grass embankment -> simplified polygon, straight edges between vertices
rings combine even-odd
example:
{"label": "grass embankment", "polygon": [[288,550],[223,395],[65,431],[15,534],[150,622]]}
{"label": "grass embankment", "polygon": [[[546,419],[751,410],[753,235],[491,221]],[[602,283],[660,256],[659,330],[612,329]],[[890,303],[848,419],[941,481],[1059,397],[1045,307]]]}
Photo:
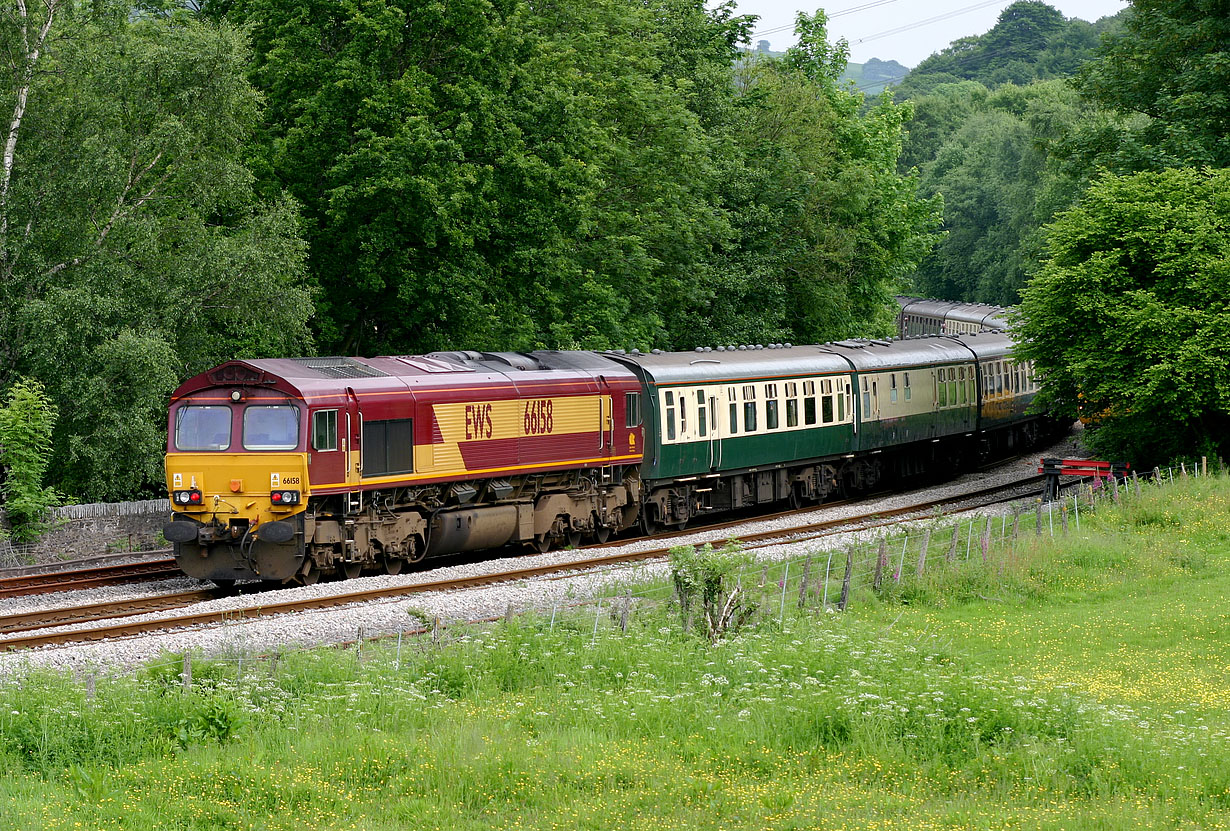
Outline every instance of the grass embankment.
{"label": "grass embankment", "polygon": [[93,698],[70,678],[43,677],[0,689],[0,828],[488,829],[493,828],[691,829],[696,828],[1230,828],[1230,633],[1224,599],[1230,592],[1230,480],[1206,478],[1102,508],[1066,540],[1019,539],[1011,555],[931,570],[921,585],[905,579],[885,601],[861,596],[846,614],[802,613],[784,623],[764,622],[715,647],[682,633],[667,610],[635,615],[627,633],[592,638],[593,619],[501,625],[445,647],[405,648],[396,668],[391,645],[367,650],[362,666],[353,654],[321,649],[248,668],[238,689],[235,663],[195,663],[193,692],[185,694],[172,662],[133,678],[98,682]]}

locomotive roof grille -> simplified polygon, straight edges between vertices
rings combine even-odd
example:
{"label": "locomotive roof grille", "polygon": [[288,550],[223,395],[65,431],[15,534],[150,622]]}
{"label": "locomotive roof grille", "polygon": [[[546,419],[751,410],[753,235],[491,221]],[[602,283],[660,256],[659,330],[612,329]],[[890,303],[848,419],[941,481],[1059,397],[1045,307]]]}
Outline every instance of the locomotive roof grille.
{"label": "locomotive roof grille", "polygon": [[317,358],[295,358],[291,360],[326,377],[338,379],[348,378],[381,377],[388,377],[386,373],[347,357],[321,357]]}

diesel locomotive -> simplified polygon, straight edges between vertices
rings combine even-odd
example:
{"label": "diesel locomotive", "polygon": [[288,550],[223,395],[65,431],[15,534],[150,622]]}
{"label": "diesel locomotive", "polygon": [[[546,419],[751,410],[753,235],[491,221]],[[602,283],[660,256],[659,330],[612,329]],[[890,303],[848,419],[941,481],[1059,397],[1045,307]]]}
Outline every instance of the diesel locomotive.
{"label": "diesel locomotive", "polygon": [[368,569],[394,574],[431,556],[521,543],[540,551],[607,537],[630,528],[682,527],[694,517],[772,502],[819,502],[836,493],[857,493],[895,479],[952,471],[968,461],[1027,445],[1056,428],[1051,419],[1028,410],[1038,386],[1030,365],[1013,360],[1009,335],[983,331],[892,340],[853,340],[817,345],[700,348],[692,352],[439,352],[421,356],[307,358],[231,361],[186,381],[174,393],[169,412],[166,471],[174,515],[164,532],[184,573],[221,584],[254,579],[309,584],[326,574],[353,577]]}

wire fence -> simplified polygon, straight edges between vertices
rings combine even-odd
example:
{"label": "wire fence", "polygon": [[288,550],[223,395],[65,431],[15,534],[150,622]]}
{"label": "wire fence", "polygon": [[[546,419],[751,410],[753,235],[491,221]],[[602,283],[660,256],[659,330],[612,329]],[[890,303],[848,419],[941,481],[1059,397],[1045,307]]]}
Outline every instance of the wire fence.
{"label": "wire fence", "polygon": [[[856,603],[878,602],[925,588],[929,582],[962,569],[982,580],[965,583],[967,590],[995,586],[1020,555],[1036,554],[1044,541],[1079,531],[1083,520],[1103,504],[1141,498],[1147,490],[1168,487],[1178,480],[1211,475],[1205,462],[1102,480],[1083,480],[1055,501],[1008,505],[991,514],[940,517],[915,524],[903,532],[880,534],[877,538],[782,560],[755,563],[732,573],[726,590],[739,595],[749,623],[784,626],[804,625],[818,613],[837,615]],[[373,662],[399,672],[406,657],[470,639],[483,630],[533,615],[549,632],[564,622],[572,630],[584,630],[591,645],[649,621],[687,630],[701,631],[670,583],[615,587],[602,596],[519,608],[509,604],[502,616],[475,620],[446,621],[439,617],[416,619],[401,631],[372,635],[357,627],[353,640],[335,648],[353,650],[357,668]],[[207,661],[214,677],[218,666],[234,665],[234,682],[241,684],[276,674],[279,660],[287,653],[241,650],[222,656],[189,653],[142,666],[142,672],[176,672],[186,689],[193,688],[193,662]],[[90,694],[100,670],[81,676]],[[133,674],[127,669],[106,674]]]}

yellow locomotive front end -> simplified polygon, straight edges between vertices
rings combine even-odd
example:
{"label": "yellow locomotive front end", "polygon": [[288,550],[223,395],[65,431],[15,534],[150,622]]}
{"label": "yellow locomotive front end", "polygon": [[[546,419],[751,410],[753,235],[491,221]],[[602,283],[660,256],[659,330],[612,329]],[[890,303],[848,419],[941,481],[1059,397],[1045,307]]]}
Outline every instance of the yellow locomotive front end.
{"label": "yellow locomotive front end", "polygon": [[231,390],[211,390],[176,402],[171,406],[166,474],[173,515],[163,534],[173,545],[178,566],[188,575],[226,585],[238,580],[284,581],[294,577],[305,563],[304,518],[309,494],[308,455],[304,442],[304,406],[289,396],[239,388]]}

